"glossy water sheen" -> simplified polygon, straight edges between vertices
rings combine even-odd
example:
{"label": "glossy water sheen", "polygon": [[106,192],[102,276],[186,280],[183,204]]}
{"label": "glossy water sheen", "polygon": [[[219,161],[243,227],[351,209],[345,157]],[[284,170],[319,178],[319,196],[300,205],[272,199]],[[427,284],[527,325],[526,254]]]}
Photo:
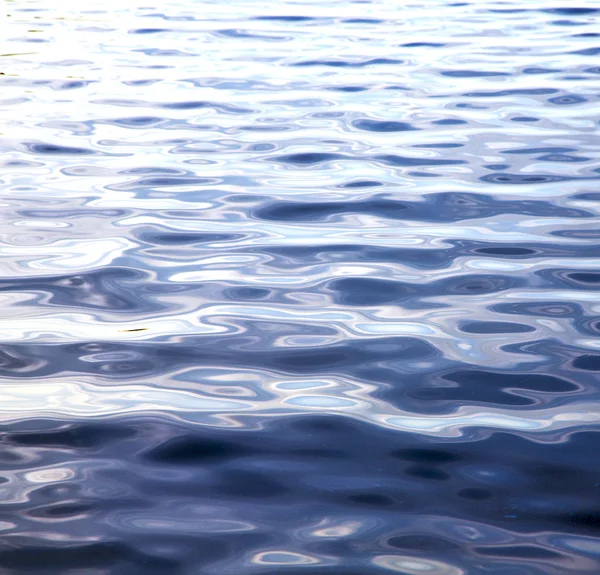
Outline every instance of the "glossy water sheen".
{"label": "glossy water sheen", "polygon": [[0,342],[0,575],[42,574],[95,575],[301,574],[516,575],[600,573],[600,337],[600,101],[600,11],[594,2],[450,2],[241,0],[212,2],[5,0],[1,43]]}

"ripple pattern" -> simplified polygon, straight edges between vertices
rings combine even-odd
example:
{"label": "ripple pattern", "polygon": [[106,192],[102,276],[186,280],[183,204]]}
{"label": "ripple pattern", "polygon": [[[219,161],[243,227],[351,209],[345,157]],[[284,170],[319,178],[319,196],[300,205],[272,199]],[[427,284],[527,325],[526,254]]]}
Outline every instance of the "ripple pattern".
{"label": "ripple pattern", "polygon": [[84,6],[40,0],[8,0],[3,7],[0,113],[0,304],[0,574],[181,575],[213,574],[418,575],[551,575],[600,573],[600,465],[596,454],[600,429],[600,101],[600,8],[586,0],[570,7],[556,0],[535,3],[429,0],[414,5],[390,0],[274,1],[169,0],[163,3],[86,1]]}

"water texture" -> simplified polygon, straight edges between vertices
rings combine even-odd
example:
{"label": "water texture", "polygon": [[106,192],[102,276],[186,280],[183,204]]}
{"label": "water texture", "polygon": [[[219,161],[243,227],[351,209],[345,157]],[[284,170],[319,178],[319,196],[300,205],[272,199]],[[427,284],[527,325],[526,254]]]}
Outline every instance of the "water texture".
{"label": "water texture", "polygon": [[102,1],[3,0],[0,79],[0,575],[45,574],[90,575],[378,575],[551,575],[600,573],[600,138],[600,8],[593,2],[453,2],[240,0]]}

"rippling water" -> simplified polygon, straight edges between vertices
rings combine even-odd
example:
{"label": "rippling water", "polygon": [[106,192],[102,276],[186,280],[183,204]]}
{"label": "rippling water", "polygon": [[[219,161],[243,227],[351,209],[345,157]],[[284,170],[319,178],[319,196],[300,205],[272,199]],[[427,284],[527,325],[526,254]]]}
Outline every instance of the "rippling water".
{"label": "rippling water", "polygon": [[53,2],[47,0],[4,0],[1,71],[0,316],[0,574],[47,573],[86,575],[300,574],[517,575],[600,573],[600,396],[600,139],[600,11],[594,3],[512,2],[285,1]]}

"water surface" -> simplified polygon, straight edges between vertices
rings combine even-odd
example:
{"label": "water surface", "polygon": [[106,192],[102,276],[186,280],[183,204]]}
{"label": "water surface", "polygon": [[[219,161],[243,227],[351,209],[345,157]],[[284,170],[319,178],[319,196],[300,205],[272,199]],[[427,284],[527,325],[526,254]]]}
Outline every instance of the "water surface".
{"label": "water surface", "polygon": [[57,573],[76,575],[312,574],[317,575],[543,575],[600,572],[599,372],[600,368],[600,141],[600,10],[592,3],[518,2],[274,1],[65,2],[4,0],[0,108],[0,304],[0,533],[0,574]]}

